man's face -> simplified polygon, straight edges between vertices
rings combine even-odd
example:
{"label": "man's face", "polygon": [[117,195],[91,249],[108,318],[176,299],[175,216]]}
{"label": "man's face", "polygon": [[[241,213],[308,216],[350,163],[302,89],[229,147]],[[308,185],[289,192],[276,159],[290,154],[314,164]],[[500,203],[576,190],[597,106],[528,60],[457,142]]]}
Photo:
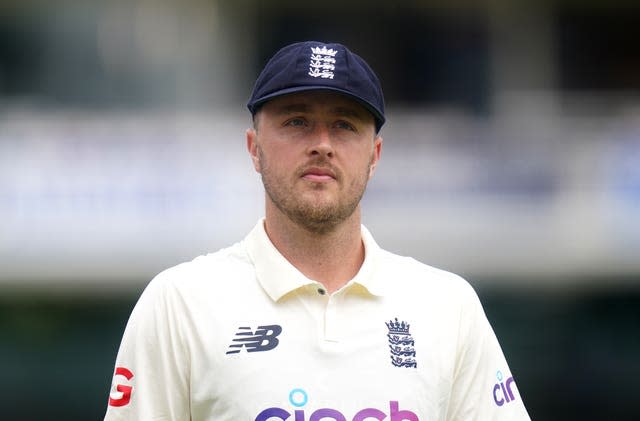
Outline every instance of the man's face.
{"label": "man's face", "polygon": [[247,130],[247,144],[256,170],[261,174],[267,197],[267,208],[284,214],[296,223],[313,232],[327,232],[351,216],[358,207],[363,194],[380,156],[382,139],[376,135],[373,116],[357,102],[337,93],[321,91],[311,91],[278,97],[264,104],[256,116],[255,128]]}

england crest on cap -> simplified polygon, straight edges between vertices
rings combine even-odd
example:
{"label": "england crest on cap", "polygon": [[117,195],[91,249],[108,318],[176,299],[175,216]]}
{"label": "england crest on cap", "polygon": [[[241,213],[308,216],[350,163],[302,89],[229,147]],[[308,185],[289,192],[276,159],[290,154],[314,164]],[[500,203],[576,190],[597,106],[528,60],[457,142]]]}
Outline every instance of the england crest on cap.
{"label": "england crest on cap", "polygon": [[309,75],[313,77],[317,77],[333,79],[335,67],[337,50],[328,49],[324,45],[322,48],[318,47],[311,47],[311,54]]}

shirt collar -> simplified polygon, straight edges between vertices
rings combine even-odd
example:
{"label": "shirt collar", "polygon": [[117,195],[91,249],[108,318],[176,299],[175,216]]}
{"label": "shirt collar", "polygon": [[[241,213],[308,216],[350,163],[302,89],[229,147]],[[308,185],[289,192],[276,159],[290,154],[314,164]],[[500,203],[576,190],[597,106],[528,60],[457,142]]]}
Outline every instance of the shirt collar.
{"label": "shirt collar", "polygon": [[[306,286],[318,283],[306,277],[285,258],[276,248],[267,236],[264,226],[264,218],[261,218],[243,242],[250,259],[254,265],[258,281],[273,301],[277,301],[290,292]],[[359,290],[370,295],[379,296],[385,295],[382,280],[377,277],[374,269],[378,262],[377,256],[381,250],[368,230],[362,225],[362,238],[365,248],[365,259],[359,271],[353,279],[347,283],[344,288],[360,286]]]}

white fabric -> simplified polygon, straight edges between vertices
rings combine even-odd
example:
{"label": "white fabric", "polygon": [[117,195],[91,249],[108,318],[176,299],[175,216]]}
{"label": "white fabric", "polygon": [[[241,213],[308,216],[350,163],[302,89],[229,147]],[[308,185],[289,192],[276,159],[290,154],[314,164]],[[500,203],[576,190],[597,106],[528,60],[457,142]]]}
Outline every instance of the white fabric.
{"label": "white fabric", "polygon": [[[460,277],[380,249],[364,226],[365,261],[356,277],[335,294],[325,294],[322,285],[305,277],[280,254],[268,239],[261,220],[241,243],[161,272],[147,287],[135,307],[126,328],[116,362],[116,370],[105,420],[314,421],[348,421],[525,420],[529,419],[499,345],[472,287]],[[403,334],[394,334],[390,328],[406,328]],[[392,365],[392,350],[397,364]]]}

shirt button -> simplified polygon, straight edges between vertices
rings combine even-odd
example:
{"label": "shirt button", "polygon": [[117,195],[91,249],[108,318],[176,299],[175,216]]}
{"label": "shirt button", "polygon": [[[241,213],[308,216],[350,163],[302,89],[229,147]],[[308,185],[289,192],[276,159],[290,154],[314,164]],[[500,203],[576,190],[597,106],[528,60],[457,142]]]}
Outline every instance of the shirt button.
{"label": "shirt button", "polygon": [[325,295],[326,293],[326,291],[324,289],[320,288],[318,288],[317,292],[321,295]]}

